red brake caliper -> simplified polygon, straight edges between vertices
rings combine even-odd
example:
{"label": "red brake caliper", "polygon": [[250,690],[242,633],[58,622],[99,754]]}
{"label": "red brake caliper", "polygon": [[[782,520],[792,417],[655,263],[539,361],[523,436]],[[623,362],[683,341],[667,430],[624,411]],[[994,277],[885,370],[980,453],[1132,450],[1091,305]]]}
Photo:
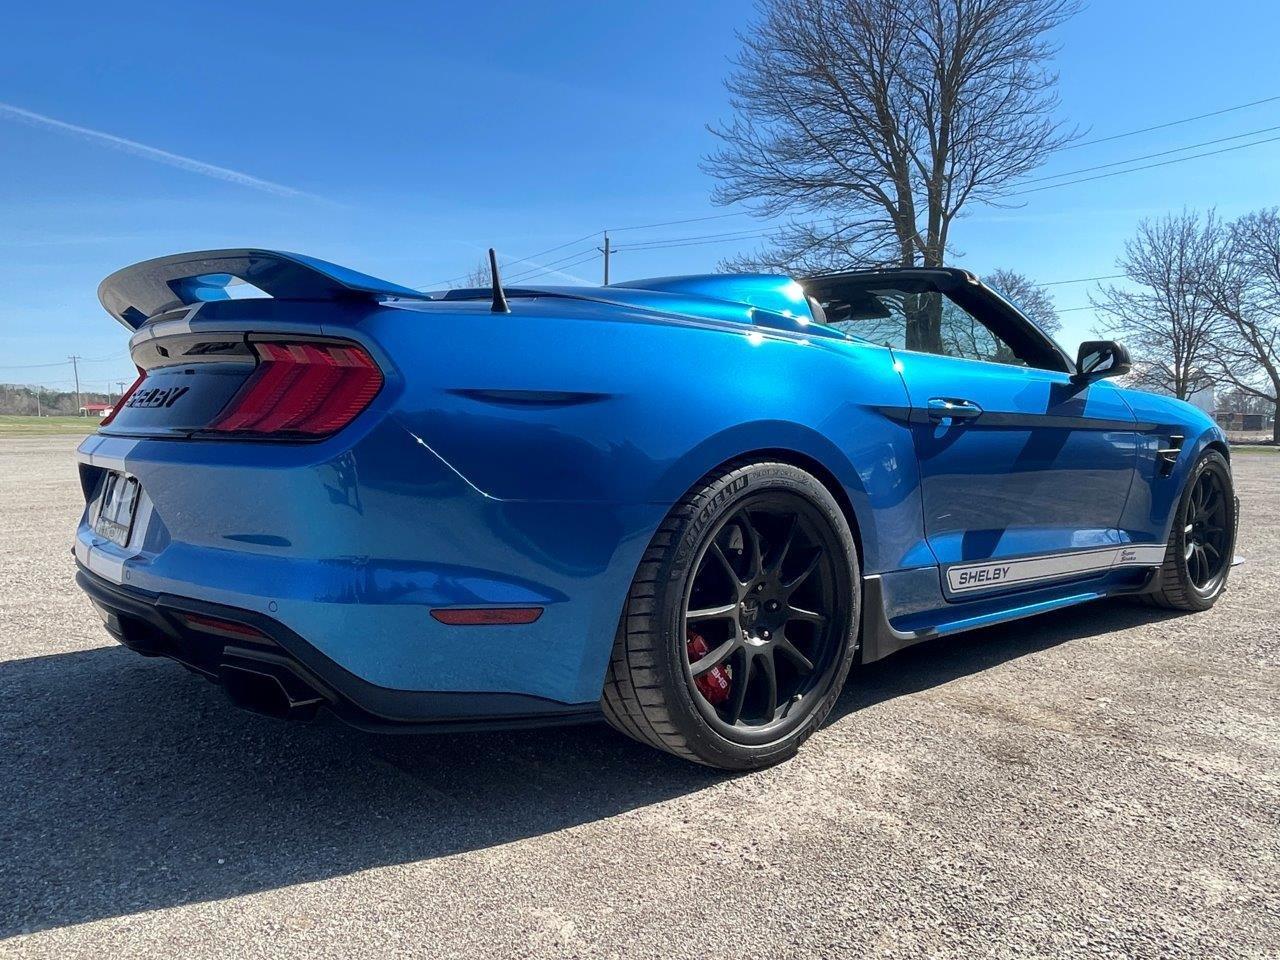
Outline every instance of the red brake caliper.
{"label": "red brake caliper", "polygon": [[[728,699],[731,686],[731,678],[723,663],[722,663],[694,678],[695,685],[704,698],[712,705],[719,705]],[[691,664],[702,658],[710,651],[710,647],[701,635],[689,630],[687,642],[687,653]]]}

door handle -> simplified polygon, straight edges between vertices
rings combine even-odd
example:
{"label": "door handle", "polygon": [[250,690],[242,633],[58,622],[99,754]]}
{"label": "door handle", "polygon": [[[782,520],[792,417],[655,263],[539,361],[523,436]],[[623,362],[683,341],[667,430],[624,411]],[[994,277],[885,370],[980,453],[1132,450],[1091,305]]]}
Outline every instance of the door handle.
{"label": "door handle", "polygon": [[975,402],[963,399],[947,398],[930,398],[927,403],[928,416],[932,421],[961,420],[974,420],[982,414],[982,408]]}

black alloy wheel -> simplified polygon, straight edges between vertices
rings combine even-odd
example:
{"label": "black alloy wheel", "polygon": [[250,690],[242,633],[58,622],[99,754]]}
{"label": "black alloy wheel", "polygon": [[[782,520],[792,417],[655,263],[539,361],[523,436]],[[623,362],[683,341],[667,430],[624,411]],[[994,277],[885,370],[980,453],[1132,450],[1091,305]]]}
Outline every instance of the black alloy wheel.
{"label": "black alloy wheel", "polygon": [[[712,726],[730,738],[756,742],[778,735],[803,714],[797,709],[829,666],[836,646],[834,607],[838,544],[824,534],[813,506],[805,498],[789,493],[763,493],[723,519],[710,537],[690,579],[684,614],[686,634],[699,634],[711,649],[698,658],[686,652],[689,680],[700,710]],[[707,698],[695,681],[722,665],[730,681],[724,698]]]}
{"label": "black alloy wheel", "polygon": [[1188,611],[1202,611],[1212,606],[1225,589],[1234,556],[1237,521],[1237,507],[1229,464],[1221,452],[1211,448],[1200,456],[1190,470],[1176,510],[1163,564],[1159,569],[1151,591],[1140,597],[1152,605]]}
{"label": "black alloy wheel", "polygon": [[830,489],[812,474],[785,462],[754,462],[729,465],[706,476],[675,505],[656,532],[640,564],[621,617],[602,697],[604,716],[615,728],[639,741],[694,761],[729,770],[754,769],[787,760],[831,712],[855,656],[861,592],[858,556],[849,519]]}
{"label": "black alloy wheel", "polygon": [[1209,591],[1229,566],[1231,559],[1228,555],[1230,537],[1228,528],[1229,514],[1227,499],[1228,495],[1223,479],[1217,471],[1205,470],[1194,480],[1184,519],[1184,555],[1191,584],[1200,592]]}

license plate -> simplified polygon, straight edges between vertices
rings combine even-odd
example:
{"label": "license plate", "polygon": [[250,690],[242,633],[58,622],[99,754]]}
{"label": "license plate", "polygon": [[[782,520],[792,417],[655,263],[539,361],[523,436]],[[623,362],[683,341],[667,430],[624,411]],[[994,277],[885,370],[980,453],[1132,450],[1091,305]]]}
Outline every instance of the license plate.
{"label": "license plate", "polygon": [[106,475],[98,503],[98,511],[93,527],[96,534],[122,547],[128,545],[139,498],[139,486],[136,479],[116,472],[111,472]]}

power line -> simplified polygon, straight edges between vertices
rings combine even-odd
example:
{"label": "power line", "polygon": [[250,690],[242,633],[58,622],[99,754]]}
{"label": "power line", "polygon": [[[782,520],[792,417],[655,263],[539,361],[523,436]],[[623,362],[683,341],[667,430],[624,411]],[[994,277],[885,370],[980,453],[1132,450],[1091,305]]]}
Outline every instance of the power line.
{"label": "power line", "polygon": [[1104,179],[1125,174],[1134,173],[1221,154],[1278,141],[1280,136],[1207,152],[1113,172],[1050,184],[1014,192],[1009,196],[1017,196],[1072,185]]}
{"label": "power line", "polygon": [[594,249],[584,254],[580,251],[560,259],[519,273],[509,278],[503,278],[505,283],[517,283],[536,276],[546,273],[562,272],[571,267],[596,259],[598,254]]}
{"label": "power line", "polygon": [[1117,274],[1115,275],[1109,275],[1093,277],[1054,281],[1047,282],[1039,284],[1041,286],[1049,286],[1071,284],[1124,278],[1126,274]]}
{"label": "power line", "polygon": [[[72,363],[71,357],[64,360],[30,364],[0,365],[0,369],[8,370],[17,369],[32,369],[65,366]],[[105,357],[89,358],[76,358],[80,364],[110,362],[128,359],[130,355],[126,353],[109,355]]]}
{"label": "power line", "polygon": [[1061,151],[1069,150],[1125,138],[1221,115],[1280,100],[1280,95],[1277,95],[1197,115],[1125,132],[1067,145],[1060,148]]}
{"label": "power line", "polygon": [[[587,235],[517,259],[507,260],[499,265],[504,269],[513,265],[526,262],[553,252],[588,241],[594,240],[599,231],[593,231]],[[459,280],[467,279],[470,274],[463,274],[443,280],[416,284],[413,288],[422,290],[442,288]]]}
{"label": "power line", "polygon": [[1035,183],[1095,171],[1170,155],[1184,151],[1273,132],[1280,129],[1280,125],[1277,125],[1248,132],[1201,142],[1129,159],[1082,168],[1020,181],[1022,183]]}
{"label": "power line", "polygon": [[666,221],[655,223],[608,228],[612,232],[620,232],[699,222],[703,222],[728,218],[751,215],[750,211],[740,211],[738,212]]}

